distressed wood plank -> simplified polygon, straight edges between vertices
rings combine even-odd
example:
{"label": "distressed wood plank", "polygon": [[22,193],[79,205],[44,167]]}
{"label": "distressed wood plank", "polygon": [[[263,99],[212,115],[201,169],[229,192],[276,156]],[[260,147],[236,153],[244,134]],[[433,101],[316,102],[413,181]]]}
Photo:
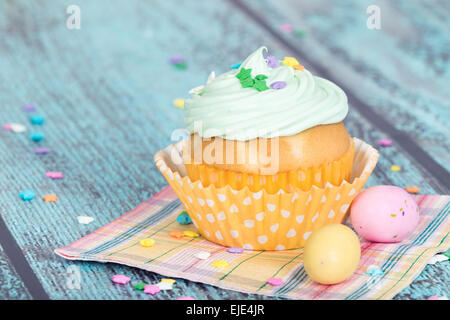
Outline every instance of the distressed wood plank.
{"label": "distressed wood plank", "polygon": [[[82,11],[82,30],[72,31],[65,28],[65,2],[47,1],[31,3],[23,1],[0,2],[0,32],[6,35],[0,44],[0,83],[0,123],[13,122],[27,123],[27,115],[19,110],[24,103],[34,103],[48,120],[41,130],[48,136],[43,144],[53,150],[46,156],[38,157],[31,153],[35,145],[24,135],[0,132],[1,167],[0,176],[0,206],[5,213],[4,219],[50,297],[56,299],[170,299],[183,295],[191,295],[199,299],[263,299],[267,297],[223,290],[210,286],[179,280],[174,291],[151,297],[131,289],[113,285],[110,280],[112,274],[123,273],[137,280],[156,282],[161,276],[139,270],[111,264],[68,262],[56,256],[52,250],[78,239],[121,215],[160,190],[166,183],[154,165],[152,158],[154,153],[171,142],[170,135],[173,129],[183,127],[183,113],[170,105],[175,97],[185,97],[189,89],[204,82],[210,71],[222,72],[227,70],[227,66],[240,60],[261,44],[265,44],[280,56],[287,51],[277,40],[267,36],[251,21],[227,2],[216,3],[209,1],[169,2],[115,1],[103,7],[91,1],[78,1]],[[443,192],[438,182],[429,177],[423,169],[415,165],[414,159],[402,154],[400,146],[381,151],[383,156],[368,184],[420,185],[425,193]],[[351,133],[373,144],[384,135],[353,109],[345,121]],[[60,198],[55,204],[44,203],[38,198],[30,203],[24,203],[17,196],[19,191],[26,188],[36,189],[38,196],[54,191]],[[81,289],[72,290],[67,286],[68,266],[80,267]],[[166,61],[172,54],[183,54],[190,65],[186,71],[175,71]],[[63,171],[66,177],[61,181],[50,180],[44,176],[45,171]],[[87,227],[76,222],[77,215],[95,216],[95,221]],[[393,162],[408,169],[400,173],[391,173],[388,169]]]}
{"label": "distressed wood plank", "polygon": [[0,245],[0,300],[18,300],[31,299],[31,296],[17,273],[12,266],[11,262],[4,252],[3,248]]}

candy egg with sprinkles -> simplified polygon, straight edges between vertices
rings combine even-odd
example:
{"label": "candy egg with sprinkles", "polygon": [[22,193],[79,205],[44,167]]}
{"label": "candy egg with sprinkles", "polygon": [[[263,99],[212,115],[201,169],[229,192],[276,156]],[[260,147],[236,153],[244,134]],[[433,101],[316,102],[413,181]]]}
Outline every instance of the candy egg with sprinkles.
{"label": "candy egg with sprinkles", "polygon": [[394,186],[383,185],[369,188],[359,194],[352,203],[350,217],[354,230],[360,235],[369,241],[387,243],[400,242],[408,237],[414,230],[418,224],[419,220],[419,211],[418,206],[413,197],[402,188]]}

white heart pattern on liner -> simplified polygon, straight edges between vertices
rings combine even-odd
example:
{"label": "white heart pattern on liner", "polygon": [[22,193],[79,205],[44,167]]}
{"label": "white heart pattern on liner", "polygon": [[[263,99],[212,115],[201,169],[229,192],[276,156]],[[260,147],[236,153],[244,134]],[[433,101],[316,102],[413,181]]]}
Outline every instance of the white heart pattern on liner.
{"label": "white heart pattern on liner", "polygon": [[234,203],[230,208],[230,212],[232,213],[236,213],[239,212],[238,208]]}
{"label": "white heart pattern on liner", "polygon": [[263,220],[264,216],[264,212],[262,212],[257,214],[256,215],[256,220],[261,221]]}
{"label": "white heart pattern on liner", "polygon": [[225,220],[226,218],[225,213],[222,211],[217,214],[217,219],[220,220]]}
{"label": "white heart pattern on liner", "polygon": [[294,237],[296,235],[296,231],[293,229],[291,229],[287,232],[286,237],[289,238]]}
{"label": "white heart pattern on liner", "polygon": [[220,231],[216,231],[215,236],[216,234],[217,239],[222,240],[223,240],[223,237]]}
{"label": "white heart pattern on liner", "polygon": [[328,218],[333,218],[335,216],[335,212],[332,210],[331,210],[328,215]]}
{"label": "white heart pattern on liner", "polygon": [[267,206],[268,210],[272,212],[276,209],[276,205],[272,204],[267,204]]}
{"label": "white heart pattern on liner", "polygon": [[304,237],[304,238],[306,241],[312,232],[306,232],[303,237]]}
{"label": "white heart pattern on liner", "polygon": [[217,194],[217,196],[220,202],[224,202],[226,200],[226,196],[223,194]]}
{"label": "white heart pattern on liner", "polygon": [[270,227],[270,231],[274,233],[275,232],[278,230],[279,224],[275,224]]}
{"label": "white heart pattern on liner", "polygon": [[316,222],[314,221],[319,217],[319,213],[316,213],[312,219],[312,222]]}
{"label": "white heart pattern on liner", "polygon": [[230,230],[230,233],[233,238],[237,238],[239,236],[239,232],[235,230]]}
{"label": "white heart pattern on liner", "polygon": [[298,223],[302,223],[304,219],[304,215],[300,215],[302,216],[298,216],[297,215],[296,220]]}
{"label": "white heart pattern on liner", "polygon": [[251,203],[251,199],[252,198],[248,197],[244,199],[243,202],[244,205],[250,205]]}
{"label": "white heart pattern on liner", "polygon": [[197,199],[197,200],[201,206],[204,206],[205,204],[205,200],[200,198]]}
{"label": "white heart pattern on liner", "polygon": [[246,220],[245,219],[244,224],[247,228],[253,228],[255,224],[256,223],[252,220]]}
{"label": "white heart pattern on liner", "polygon": [[276,246],[275,249],[276,250],[278,251],[285,250],[285,246],[279,244],[279,245]]}
{"label": "white heart pattern on liner", "polygon": [[340,211],[343,213],[345,213],[349,207],[349,204],[345,204],[341,206]]}
{"label": "white heart pattern on liner", "polygon": [[258,192],[253,194],[253,198],[256,199],[260,199],[262,195],[262,190]]}
{"label": "white heart pattern on liner", "polygon": [[207,214],[206,217],[208,221],[212,223],[215,222],[215,218],[214,218],[213,214],[209,213],[211,214]]}
{"label": "white heart pattern on liner", "polygon": [[206,200],[206,201],[209,207],[213,207],[214,205],[214,201],[209,199]]}
{"label": "white heart pattern on liner", "polygon": [[266,243],[268,241],[268,237],[265,235],[261,236],[258,237],[258,242],[262,244]]}
{"label": "white heart pattern on liner", "polygon": [[290,211],[285,210],[281,210],[281,213],[284,218],[288,218],[290,215]]}

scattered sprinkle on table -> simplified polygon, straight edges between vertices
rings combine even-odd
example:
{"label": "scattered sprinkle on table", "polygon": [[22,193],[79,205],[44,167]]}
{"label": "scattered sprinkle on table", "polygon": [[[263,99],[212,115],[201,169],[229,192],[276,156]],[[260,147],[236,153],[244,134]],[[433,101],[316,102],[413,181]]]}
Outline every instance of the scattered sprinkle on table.
{"label": "scattered sprinkle on table", "polygon": [[88,224],[94,221],[94,218],[89,216],[78,216],[77,219],[80,224]]}
{"label": "scattered sprinkle on table", "polygon": [[177,216],[176,221],[181,224],[184,225],[191,224],[192,222],[192,220],[191,219],[186,211],[183,211]]}
{"label": "scattered sprinkle on table", "polygon": [[185,101],[182,99],[176,99],[173,101],[173,105],[178,108],[183,109],[184,109]]}
{"label": "scattered sprinkle on table", "polygon": [[35,196],[35,192],[32,190],[24,190],[19,193],[19,197],[24,201],[29,201],[33,200]]}
{"label": "scattered sprinkle on table", "polygon": [[166,282],[162,282],[161,280],[161,282],[157,284],[158,288],[161,290],[172,290],[173,288],[173,283]]}
{"label": "scattered sprinkle on table", "polygon": [[383,147],[387,147],[392,146],[392,140],[386,139],[380,139],[378,142],[379,145]]}
{"label": "scattered sprinkle on table", "polygon": [[283,284],[285,282],[280,278],[271,278],[267,280],[267,284],[268,283],[273,286],[279,286]]}
{"label": "scattered sprinkle on table", "polygon": [[26,128],[24,125],[16,123],[10,123],[9,126],[10,124],[11,131],[13,131],[15,133],[22,133],[28,130]]}
{"label": "scattered sprinkle on table", "polygon": [[284,81],[277,81],[273,83],[269,86],[273,89],[279,90],[280,89],[284,89],[282,88],[286,87],[286,82]]}
{"label": "scattered sprinkle on table", "polygon": [[12,129],[11,124],[8,123],[3,125],[3,129],[7,131],[12,131]]}
{"label": "scattered sprinkle on table", "polygon": [[47,194],[42,197],[45,202],[56,202],[58,200],[58,196],[54,194]]}
{"label": "scattered sprinkle on table", "polygon": [[231,248],[227,248],[227,252],[235,254],[239,254],[243,252],[244,251],[243,248],[235,247],[229,247]]}
{"label": "scattered sprinkle on table", "polygon": [[155,240],[150,238],[146,238],[141,240],[140,241],[140,245],[144,247],[152,247],[154,245],[155,241]]}
{"label": "scattered sprinkle on table", "polygon": [[196,299],[190,296],[184,296],[182,297],[176,298],[176,300],[194,300]]}
{"label": "scattered sprinkle on table", "polygon": [[29,118],[29,119],[32,124],[37,125],[42,125],[44,123],[45,119],[43,116],[39,115],[34,115]]}
{"label": "scattered sprinkle on table", "polygon": [[238,63],[230,65],[230,68],[233,69],[238,69],[242,64],[242,62]]}
{"label": "scattered sprinkle on table", "polygon": [[293,30],[293,28],[291,24],[285,23],[283,24],[281,24],[280,27],[281,32],[286,33],[291,33]]}
{"label": "scattered sprinkle on table", "polygon": [[52,179],[62,179],[64,176],[62,172],[46,172],[46,176]]}
{"label": "scattered sprinkle on table", "polygon": [[112,281],[115,283],[120,284],[124,284],[128,283],[131,279],[128,277],[124,275],[113,275],[112,277]]}
{"label": "scattered sprinkle on table", "polygon": [[405,190],[409,193],[413,194],[417,194],[420,190],[421,189],[415,186],[408,186],[410,187],[406,187]]}
{"label": "scattered sprinkle on table", "polygon": [[160,292],[160,288],[156,285],[152,285],[153,284],[149,285],[146,285],[144,288],[144,293],[153,295],[159,292]]}
{"label": "scattered sprinkle on table", "polygon": [[185,231],[183,232],[184,236],[192,238],[196,238],[200,236],[198,233],[191,231]]}
{"label": "scattered sprinkle on table", "polygon": [[136,284],[135,283],[134,288],[141,291],[145,289],[143,288],[149,284],[147,284],[142,282],[138,284]]}
{"label": "scattered sprinkle on table", "polygon": [[185,61],[184,57],[177,55],[170,57],[169,62],[172,64],[177,64],[185,62]]}
{"label": "scattered sprinkle on table", "polygon": [[398,165],[392,165],[391,167],[391,171],[396,172],[401,171],[401,167]]}
{"label": "scattered sprinkle on table", "polygon": [[220,269],[225,267],[228,266],[228,262],[225,260],[217,260],[213,261],[210,265],[213,267],[218,268]]}
{"label": "scattered sprinkle on table", "polygon": [[24,106],[23,105],[23,110],[27,112],[34,111],[36,110],[36,107],[34,105],[28,104]]}
{"label": "scattered sprinkle on table", "polygon": [[44,147],[38,147],[34,149],[34,153],[40,155],[41,155],[49,153],[49,149]]}
{"label": "scattered sprinkle on table", "polygon": [[301,37],[299,38],[305,37],[307,33],[305,32],[307,31],[299,29],[294,31],[294,35],[297,37]]}
{"label": "scattered sprinkle on table", "polygon": [[45,137],[45,135],[41,132],[34,132],[30,134],[29,138],[33,141],[37,142],[42,141]]}
{"label": "scattered sprinkle on table", "polygon": [[204,260],[208,259],[211,255],[210,253],[205,251],[202,251],[197,253],[196,252],[195,257],[199,259]]}
{"label": "scattered sprinkle on table", "polygon": [[449,260],[449,257],[443,254],[437,254],[430,258],[430,260],[426,263],[429,264],[433,264],[433,265],[437,263],[438,262],[445,261]]}
{"label": "scattered sprinkle on table", "polygon": [[177,230],[173,230],[170,232],[170,236],[175,238],[180,239],[184,237],[184,233],[181,231]]}
{"label": "scattered sprinkle on table", "polygon": [[449,299],[445,296],[437,297],[439,296],[436,295],[432,296],[426,299],[429,300],[447,300]]}
{"label": "scattered sprinkle on table", "polygon": [[171,284],[173,284],[177,281],[176,280],[167,278],[163,278],[159,281],[169,283]]}
{"label": "scattered sprinkle on table", "polygon": [[384,274],[382,270],[378,266],[374,265],[370,265],[365,273],[371,276],[379,276]]}

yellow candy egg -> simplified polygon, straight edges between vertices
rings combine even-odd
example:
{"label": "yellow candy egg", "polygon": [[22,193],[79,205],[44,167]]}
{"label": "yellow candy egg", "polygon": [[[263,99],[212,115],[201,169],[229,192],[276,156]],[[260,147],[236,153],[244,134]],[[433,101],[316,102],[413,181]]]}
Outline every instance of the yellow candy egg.
{"label": "yellow candy egg", "polygon": [[306,243],[304,249],[304,267],[306,272],[312,280],[322,284],[334,284],[342,282],[352,275],[356,269],[359,263],[361,252],[359,239],[355,233],[347,226],[340,224],[330,224],[316,230],[311,234]]}

